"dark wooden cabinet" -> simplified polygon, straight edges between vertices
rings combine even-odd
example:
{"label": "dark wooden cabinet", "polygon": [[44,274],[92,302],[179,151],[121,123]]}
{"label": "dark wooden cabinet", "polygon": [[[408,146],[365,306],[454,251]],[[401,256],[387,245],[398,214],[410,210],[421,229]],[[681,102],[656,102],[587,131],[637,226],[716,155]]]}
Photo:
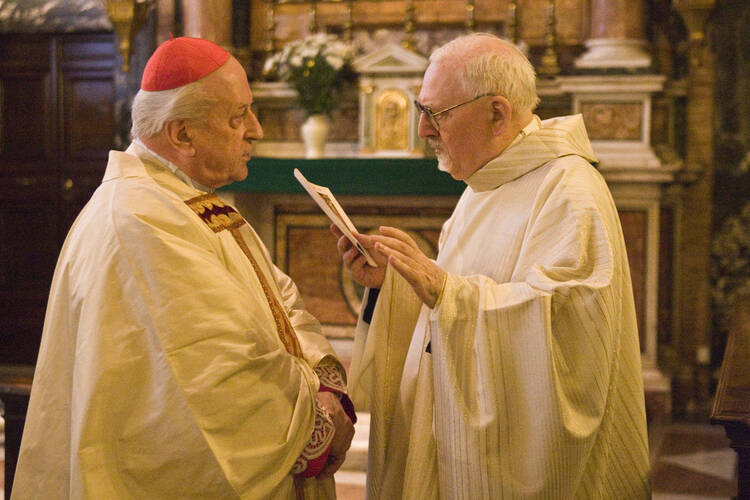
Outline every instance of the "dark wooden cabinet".
{"label": "dark wooden cabinet", "polygon": [[37,355],[49,288],[60,247],[74,219],[100,182],[105,168],[108,151],[113,148],[115,132],[115,72],[116,48],[114,36],[109,33],[37,34],[8,34],[0,36],[0,305],[4,325],[0,332],[0,364],[34,365]]}
{"label": "dark wooden cabinet", "polygon": [[737,296],[729,335],[722,364],[719,381],[711,414],[711,423],[724,426],[727,436],[731,441],[731,446],[738,454],[737,478],[737,500],[750,500],[750,365],[747,360],[750,352],[750,293],[744,293]]}

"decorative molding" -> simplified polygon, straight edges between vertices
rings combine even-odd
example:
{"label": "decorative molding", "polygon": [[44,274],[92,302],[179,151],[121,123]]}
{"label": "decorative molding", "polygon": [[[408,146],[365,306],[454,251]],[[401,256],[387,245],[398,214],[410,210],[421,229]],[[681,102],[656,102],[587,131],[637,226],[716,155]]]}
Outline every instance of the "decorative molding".
{"label": "decorative molding", "polygon": [[427,67],[429,61],[422,56],[395,43],[391,42],[382,47],[364,55],[359,57],[353,61],[353,66],[355,71],[363,75],[373,75],[385,74],[391,76],[400,75],[417,76],[421,79],[422,75]]}
{"label": "decorative molding", "polygon": [[651,66],[651,57],[647,51],[647,44],[644,40],[626,39],[613,39],[590,39],[585,42],[587,51],[575,61],[575,67],[581,69],[624,68],[628,69],[647,68]]}

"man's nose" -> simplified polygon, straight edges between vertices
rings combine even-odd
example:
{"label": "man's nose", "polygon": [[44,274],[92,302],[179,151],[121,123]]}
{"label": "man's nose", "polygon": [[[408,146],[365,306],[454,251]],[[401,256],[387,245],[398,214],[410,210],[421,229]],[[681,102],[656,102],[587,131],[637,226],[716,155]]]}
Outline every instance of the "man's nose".
{"label": "man's nose", "polygon": [[431,136],[435,136],[439,135],[438,131],[433,127],[429,119],[425,115],[425,113],[420,113],[420,116],[418,124],[418,136],[421,138],[425,138]]}
{"label": "man's nose", "polygon": [[251,110],[247,115],[248,122],[246,130],[246,135],[250,138],[259,140],[264,138],[264,134],[263,129],[259,121],[254,113]]}

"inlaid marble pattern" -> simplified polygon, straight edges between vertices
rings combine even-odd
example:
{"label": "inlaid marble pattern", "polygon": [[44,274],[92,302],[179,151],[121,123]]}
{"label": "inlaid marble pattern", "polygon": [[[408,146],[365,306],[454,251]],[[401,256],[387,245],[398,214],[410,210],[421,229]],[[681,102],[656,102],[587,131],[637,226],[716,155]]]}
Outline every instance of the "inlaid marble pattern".
{"label": "inlaid marble pattern", "polygon": [[[361,303],[362,288],[352,280],[348,272],[343,266],[337,252],[335,239],[329,231],[330,220],[323,214],[285,214],[276,215],[276,264],[294,280],[302,295],[308,310],[323,324],[326,335],[333,338],[346,338],[352,336]],[[427,255],[435,257],[440,229],[447,216],[383,215],[357,215],[355,211],[348,211],[353,223],[362,233],[375,232],[380,225],[390,225],[407,231]]]}
{"label": "inlaid marble pattern", "polygon": [[626,248],[630,269],[636,312],[638,320],[638,328],[642,352],[645,348],[645,328],[644,321],[645,295],[646,251],[647,216],[645,211],[639,210],[620,210],[619,214],[626,244]]}
{"label": "inlaid marble pattern", "polygon": [[642,140],[642,125],[643,107],[641,103],[615,102],[585,102],[581,104],[581,109],[588,133],[591,140]]}

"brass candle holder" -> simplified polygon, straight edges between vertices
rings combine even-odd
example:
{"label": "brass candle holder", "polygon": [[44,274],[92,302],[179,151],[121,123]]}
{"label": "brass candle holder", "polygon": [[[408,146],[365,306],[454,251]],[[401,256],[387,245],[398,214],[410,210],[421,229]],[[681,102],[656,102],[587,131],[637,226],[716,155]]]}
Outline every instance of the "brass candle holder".
{"label": "brass candle holder", "polygon": [[264,49],[267,57],[269,57],[275,53],[276,46],[275,41],[276,19],[276,0],[270,0],[267,2],[266,17],[266,39],[264,45]]}
{"label": "brass candle holder", "polygon": [[465,8],[466,12],[465,26],[468,31],[471,32],[475,31],[476,26],[475,13],[475,4],[474,0],[468,0]]}
{"label": "brass candle holder", "polygon": [[554,0],[548,0],[547,11],[547,29],[545,37],[546,47],[541,59],[541,63],[537,72],[540,76],[551,77],[558,75],[560,71],[558,60],[558,56],[556,52],[556,12]]}
{"label": "brass candle holder", "polygon": [[414,39],[414,33],[416,29],[415,14],[415,8],[413,0],[407,0],[406,6],[405,25],[405,37],[402,43],[403,47],[409,50],[416,51],[416,45]]}
{"label": "brass candle holder", "polygon": [[510,3],[508,15],[508,30],[507,37],[513,44],[517,44],[518,40],[518,35],[517,30],[518,22],[517,17],[518,3],[516,0],[512,0]]}
{"label": "brass candle holder", "polygon": [[114,28],[119,39],[119,48],[123,61],[122,70],[127,73],[130,69],[130,59],[135,37],[147,20],[149,12],[155,5],[155,0],[105,0],[108,17]]}

